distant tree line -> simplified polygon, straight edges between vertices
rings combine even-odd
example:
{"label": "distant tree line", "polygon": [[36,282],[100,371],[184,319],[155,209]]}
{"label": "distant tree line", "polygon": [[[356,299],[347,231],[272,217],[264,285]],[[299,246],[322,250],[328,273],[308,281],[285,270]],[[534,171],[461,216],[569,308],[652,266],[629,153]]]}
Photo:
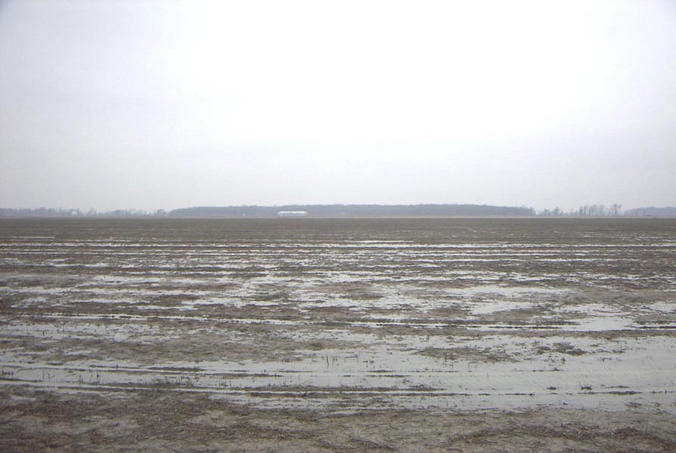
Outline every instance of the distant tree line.
{"label": "distant tree line", "polygon": [[85,212],[78,209],[46,208],[45,207],[33,209],[22,209],[0,208],[0,217],[133,217],[156,216],[166,216],[167,212],[161,209],[153,211],[149,211],[132,209],[122,209],[107,211],[98,211],[93,208]]}
{"label": "distant tree line", "polygon": [[553,209],[544,209],[536,214],[540,216],[567,216],[590,217],[597,217],[618,216],[623,215],[620,204],[616,203],[606,207],[604,204],[584,205],[576,209],[572,209],[568,211],[564,211],[557,207]]}
{"label": "distant tree line", "polygon": [[126,209],[107,211],[99,211],[92,209],[85,212],[78,209],[53,209],[49,208],[27,209],[0,209],[0,217],[75,217],[79,216],[94,217],[130,217],[153,216],[193,217],[276,217],[291,212],[301,212],[305,215],[313,217],[400,217],[499,216],[534,216],[536,213],[534,209],[527,207],[517,207],[463,204],[422,204],[412,205],[332,204],[330,205],[306,205],[195,207],[178,209],[167,212],[163,210],[149,211]]}
{"label": "distant tree line", "polygon": [[0,217],[56,217],[77,216],[82,214],[78,209],[61,209],[47,208],[41,207],[43,208],[29,209],[18,209],[0,208]]}
{"label": "distant tree line", "polygon": [[637,208],[625,211],[625,215],[632,216],[645,216],[668,217],[676,217],[676,207],[664,207],[660,208],[654,207],[646,207],[642,208]]}
{"label": "distant tree line", "polygon": [[179,209],[168,212],[170,216],[183,217],[273,217],[278,216],[285,212],[303,212],[312,217],[436,217],[459,216],[532,216],[536,214],[532,208],[463,204],[429,204],[407,205],[389,205],[357,204],[351,205],[337,204],[329,205],[295,205],[273,206],[239,206],[217,207],[196,207]]}
{"label": "distant tree line", "polygon": [[151,211],[132,209],[123,209],[100,211],[92,208],[87,211],[76,209],[60,209],[50,208],[22,209],[0,208],[0,217],[171,217],[277,217],[286,212],[302,212],[312,217],[461,217],[488,217],[492,216],[517,217],[533,216],[556,217],[566,216],[577,217],[652,216],[659,217],[676,217],[676,207],[650,207],[638,208],[622,211],[620,203],[607,206],[602,204],[584,205],[578,208],[565,211],[557,207],[536,212],[533,208],[462,204],[377,205],[345,205],[341,204],[325,205],[244,206],[208,207],[193,207],[166,211],[162,209]]}
{"label": "distant tree line", "polygon": [[652,216],[657,217],[676,217],[676,207],[664,207],[660,208],[654,207],[650,207],[636,208],[623,211],[620,204],[614,204],[607,206],[600,204],[596,205],[584,205],[576,209],[572,209],[568,211],[564,211],[559,208],[549,209],[545,209],[538,211],[537,215],[551,217],[564,216],[587,217],[613,217],[617,216],[638,217]]}

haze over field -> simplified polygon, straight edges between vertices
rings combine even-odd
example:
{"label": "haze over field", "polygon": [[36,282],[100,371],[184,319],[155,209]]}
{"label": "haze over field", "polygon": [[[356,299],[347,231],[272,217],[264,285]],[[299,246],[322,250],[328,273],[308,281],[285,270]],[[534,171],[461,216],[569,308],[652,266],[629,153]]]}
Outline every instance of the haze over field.
{"label": "haze over field", "polygon": [[0,3],[0,208],[58,207],[106,210],[128,208],[151,210],[198,206],[310,204],[374,204],[461,203],[570,209],[583,205],[621,203],[625,209],[647,206],[676,206],[676,150],[676,4],[671,0],[411,2],[271,2],[14,0]]}

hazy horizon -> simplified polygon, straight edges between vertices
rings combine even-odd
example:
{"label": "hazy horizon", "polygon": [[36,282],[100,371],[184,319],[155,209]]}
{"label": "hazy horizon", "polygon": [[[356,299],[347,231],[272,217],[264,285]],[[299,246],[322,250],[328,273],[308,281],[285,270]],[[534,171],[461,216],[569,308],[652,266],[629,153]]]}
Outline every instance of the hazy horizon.
{"label": "hazy horizon", "polygon": [[464,204],[572,209],[581,205],[621,203],[623,208],[676,206],[676,83],[676,3],[667,0],[414,2],[247,2],[175,1],[11,0],[0,3],[0,184],[0,208],[170,209],[198,206],[223,206],[309,204]]}

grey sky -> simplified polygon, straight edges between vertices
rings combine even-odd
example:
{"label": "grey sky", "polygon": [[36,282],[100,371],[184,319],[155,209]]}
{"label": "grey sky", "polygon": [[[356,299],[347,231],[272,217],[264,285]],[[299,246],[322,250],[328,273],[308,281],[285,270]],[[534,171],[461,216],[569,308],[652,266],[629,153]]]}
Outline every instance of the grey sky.
{"label": "grey sky", "polygon": [[157,208],[205,205],[312,203],[477,203],[571,208],[590,203],[621,203],[626,207],[676,205],[676,2],[670,0],[492,1],[409,1],[271,2],[19,0],[0,3],[0,207]]}

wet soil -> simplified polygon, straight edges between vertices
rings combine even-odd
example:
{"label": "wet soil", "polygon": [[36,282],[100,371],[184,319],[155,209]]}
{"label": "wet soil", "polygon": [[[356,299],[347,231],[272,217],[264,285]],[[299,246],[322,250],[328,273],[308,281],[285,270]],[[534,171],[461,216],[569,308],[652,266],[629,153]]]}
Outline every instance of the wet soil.
{"label": "wet soil", "polygon": [[5,219],[0,220],[0,450],[341,451],[674,451],[676,442],[676,221],[659,219]]}
{"label": "wet soil", "polygon": [[0,450],[7,451],[255,451],[280,452],[314,451],[321,452],[354,451],[384,452],[541,451],[559,452],[580,451],[673,451],[676,447],[676,427],[674,419],[662,413],[633,409],[611,412],[590,409],[542,408],[524,411],[449,411],[437,413],[421,410],[389,409],[342,414],[324,410],[260,409],[232,404],[203,395],[170,393],[161,390],[116,394],[99,392],[71,394],[14,387],[1,393],[6,404],[0,417]]}

